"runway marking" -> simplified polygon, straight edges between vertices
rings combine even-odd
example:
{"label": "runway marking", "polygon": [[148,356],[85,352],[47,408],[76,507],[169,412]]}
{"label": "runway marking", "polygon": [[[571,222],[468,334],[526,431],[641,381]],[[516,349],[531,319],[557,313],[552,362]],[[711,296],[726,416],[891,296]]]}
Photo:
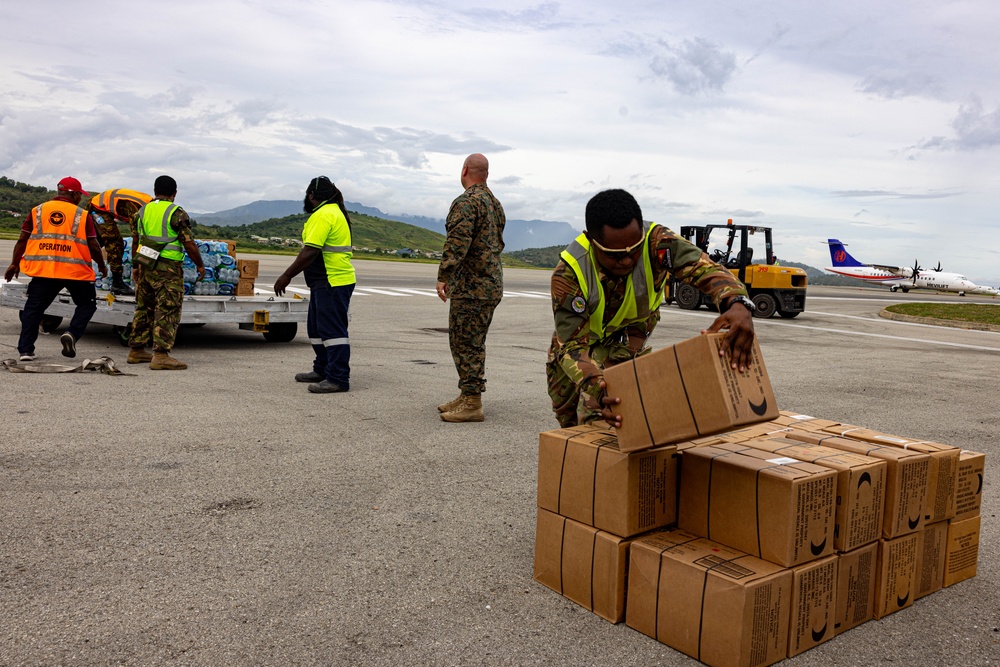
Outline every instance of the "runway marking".
{"label": "runway marking", "polygon": [[[754,326],[781,326],[850,335],[920,343],[1000,353],[1000,348],[985,346],[915,338],[894,335],[855,331],[772,320],[763,320],[754,318]],[[718,316],[713,313],[700,313],[684,310],[679,310],[679,314],[714,319]],[[890,320],[883,320],[878,320],[893,324],[905,324]],[[870,318],[858,318],[862,319],[872,319]],[[845,316],[835,315],[839,317]]]}
{"label": "runway marking", "polygon": [[[940,328],[939,325],[893,320],[881,317],[857,316],[810,310],[809,314],[823,315],[835,317],[861,320],[872,322],[878,322],[891,323],[904,326],[932,328]],[[1000,332],[975,329],[962,329],[963,331],[1000,336]]]}

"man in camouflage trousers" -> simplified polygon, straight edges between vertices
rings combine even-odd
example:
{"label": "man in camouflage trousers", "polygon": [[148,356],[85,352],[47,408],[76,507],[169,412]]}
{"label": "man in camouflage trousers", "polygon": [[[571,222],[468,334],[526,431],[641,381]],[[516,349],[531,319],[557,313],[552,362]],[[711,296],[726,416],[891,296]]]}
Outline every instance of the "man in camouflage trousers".
{"label": "man in camouflage trousers", "polygon": [[123,273],[124,240],[118,226],[119,222],[127,222],[131,224],[131,220],[141,207],[152,199],[148,194],[124,189],[113,189],[94,195],[90,201],[90,211],[98,222],[97,229],[100,243],[107,254],[107,261],[112,277],[111,293],[118,295],[133,295],[134,291],[124,282]]}
{"label": "man in camouflage trousers", "polygon": [[484,155],[474,154],[466,157],[461,174],[461,182],[466,191],[451,203],[446,223],[447,237],[439,269],[436,287],[439,297],[444,301],[451,299],[449,314],[449,343],[459,378],[459,397],[437,407],[443,421],[450,422],[481,422],[484,418],[480,394],[485,390],[485,340],[496,308],[503,295],[503,280],[500,256],[504,248],[503,235],[505,217],[503,207],[487,186],[488,162]]}
{"label": "man in camouflage trousers", "polygon": [[[188,215],[181,207],[173,203],[177,192],[176,180],[166,175],[156,178],[154,185],[154,199],[142,207],[133,218],[132,231],[133,275],[136,286],[136,306],[129,343],[130,349],[127,362],[131,364],[148,362],[152,370],[182,370],[188,368],[186,364],[170,356],[180,321],[182,302],[184,294],[182,263],[185,249],[197,267],[199,280],[204,279],[205,269],[201,256],[192,234]],[[153,349],[152,355],[145,349],[151,342]]]}
{"label": "man in camouflage trousers", "polygon": [[620,189],[601,192],[588,201],[585,214],[586,231],[561,253],[561,259],[550,280],[555,326],[546,365],[549,393],[555,415],[562,428],[603,419],[611,426],[620,427],[622,418],[613,409],[620,399],[606,395],[602,369],[649,352],[646,342],[659,320],[664,287],[670,274],[710,295],[721,314],[703,334],[728,329],[723,348],[733,367],[743,372],[750,363],[754,338],[752,308],[745,288],[725,267],[711,261],[700,249],[668,229],[656,224],[644,225],[640,207],[630,193]]}

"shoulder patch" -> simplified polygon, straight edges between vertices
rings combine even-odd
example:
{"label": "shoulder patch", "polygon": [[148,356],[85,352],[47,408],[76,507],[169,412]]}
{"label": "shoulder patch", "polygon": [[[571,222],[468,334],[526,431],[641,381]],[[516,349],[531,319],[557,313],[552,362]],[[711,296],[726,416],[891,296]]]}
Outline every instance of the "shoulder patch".
{"label": "shoulder patch", "polygon": [[584,312],[586,308],[586,302],[583,297],[578,295],[572,299],[571,304],[571,308],[575,313],[580,314]]}

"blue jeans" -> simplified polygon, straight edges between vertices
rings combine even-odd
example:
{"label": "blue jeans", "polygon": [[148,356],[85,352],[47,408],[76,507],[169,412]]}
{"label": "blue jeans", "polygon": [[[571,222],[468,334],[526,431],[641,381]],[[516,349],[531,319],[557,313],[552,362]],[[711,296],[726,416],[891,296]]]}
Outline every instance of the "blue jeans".
{"label": "blue jeans", "polygon": [[312,371],[347,389],[350,382],[350,345],[348,333],[349,307],[355,284],[335,287],[325,286],[311,287],[307,321],[307,333],[315,354]]}
{"label": "blue jeans", "polygon": [[18,353],[33,355],[41,321],[45,311],[52,303],[61,289],[66,288],[76,307],[67,331],[73,335],[75,341],[82,337],[87,325],[96,311],[96,291],[94,283],[82,280],[75,280],[35,277],[28,283],[26,303],[21,315],[22,326],[18,344]]}

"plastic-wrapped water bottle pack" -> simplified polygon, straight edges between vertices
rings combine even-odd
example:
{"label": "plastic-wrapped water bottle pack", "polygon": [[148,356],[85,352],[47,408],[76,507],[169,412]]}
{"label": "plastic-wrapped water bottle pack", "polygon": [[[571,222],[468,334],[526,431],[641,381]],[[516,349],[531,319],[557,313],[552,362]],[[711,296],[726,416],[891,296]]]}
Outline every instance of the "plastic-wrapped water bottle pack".
{"label": "plastic-wrapped water bottle pack", "polygon": [[[236,267],[236,259],[229,254],[229,246],[226,242],[216,241],[196,241],[205,269],[204,279],[198,281],[198,273],[194,263],[185,251],[182,263],[185,294],[204,295],[221,295],[230,296],[236,293],[236,285],[241,277]],[[126,237],[123,259],[123,277],[126,283],[134,287],[132,276],[132,237]],[[94,262],[96,276],[95,287],[102,290],[110,290],[112,283],[112,275],[102,278]]]}

